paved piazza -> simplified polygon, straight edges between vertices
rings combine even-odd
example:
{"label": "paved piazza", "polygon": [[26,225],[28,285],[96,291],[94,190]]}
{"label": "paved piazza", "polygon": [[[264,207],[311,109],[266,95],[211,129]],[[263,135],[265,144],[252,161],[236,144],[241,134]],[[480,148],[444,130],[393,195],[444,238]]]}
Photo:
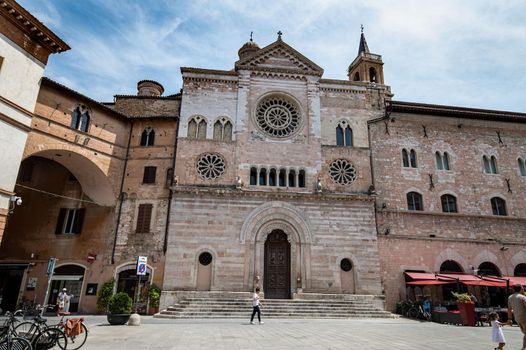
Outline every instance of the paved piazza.
{"label": "paved piazza", "polygon": [[[490,340],[492,327],[466,327],[446,325],[402,319],[387,319],[316,320],[266,319],[264,325],[250,325],[248,320],[232,319],[218,319],[162,320],[146,317],[142,318],[143,323],[140,327],[120,326],[110,326],[105,324],[105,317],[95,316],[86,318],[90,333],[87,343],[83,349],[89,350],[122,349],[130,350],[139,349],[321,349],[427,349],[494,349]],[[507,340],[506,349],[519,349],[522,341],[521,333],[518,327],[504,327],[504,333]]]}

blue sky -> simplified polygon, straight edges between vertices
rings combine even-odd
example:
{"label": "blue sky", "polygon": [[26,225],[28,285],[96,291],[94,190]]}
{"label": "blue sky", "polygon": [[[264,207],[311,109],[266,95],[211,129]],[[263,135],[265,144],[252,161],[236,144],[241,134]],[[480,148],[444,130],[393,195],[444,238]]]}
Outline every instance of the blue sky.
{"label": "blue sky", "polygon": [[496,1],[478,0],[414,0],[323,0],[277,1],[198,0],[188,1],[160,0],[18,0],[21,4],[69,44],[73,50],[51,57],[46,70],[47,76],[99,101],[111,101],[114,94],[136,94],[136,82],[143,79],[157,80],[164,86],[167,94],[177,93],[181,87],[180,66],[230,70],[237,59],[237,50],[248,40],[250,32],[254,31],[254,39],[262,48],[276,40],[276,31],[281,30],[285,41],[325,70],[324,78],[346,79],[346,68],[356,56],[359,42],[360,24],[364,23],[366,36],[371,52],[383,55],[385,82],[390,85],[397,100],[526,112],[526,2],[519,0]]}

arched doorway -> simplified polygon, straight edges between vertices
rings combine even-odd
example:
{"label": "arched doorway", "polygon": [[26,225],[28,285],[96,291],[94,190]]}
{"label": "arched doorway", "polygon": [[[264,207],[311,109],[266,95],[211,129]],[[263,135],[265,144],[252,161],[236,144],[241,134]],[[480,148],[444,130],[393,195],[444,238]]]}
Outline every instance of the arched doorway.
{"label": "arched doorway", "polygon": [[290,298],[291,287],[290,282],[290,277],[291,263],[290,254],[291,248],[286,235],[282,230],[273,230],[268,236],[265,243],[264,270],[264,288],[265,298],[272,299],[286,299]]}
{"label": "arched doorway", "polygon": [[516,266],[514,269],[514,276],[519,277],[526,277],[526,265],[525,263],[521,263],[517,265]]}
{"label": "arched doorway", "polygon": [[456,261],[452,260],[446,260],[441,264],[440,269],[440,273],[462,273],[463,271],[462,267]]}
{"label": "arched doorway", "polygon": [[[504,289],[495,287],[481,287],[481,297],[479,301],[483,304],[490,305],[506,305],[507,303],[505,291]],[[501,276],[501,273],[499,269],[494,263],[485,261],[478,266],[478,274],[480,275]]]}
{"label": "arched doorway", "polygon": [[341,289],[342,293],[353,294],[355,293],[354,272],[354,267],[350,259],[345,258],[340,261],[340,269]]}
{"label": "arched doorway", "polygon": [[488,275],[501,277],[501,273],[500,271],[496,265],[490,262],[484,262],[479,265],[478,270],[478,274],[481,275]]}
{"label": "arched doorway", "polygon": [[51,305],[56,305],[58,295],[64,287],[67,289],[67,293],[71,295],[69,311],[72,312],[79,312],[80,299],[84,278],[85,269],[83,266],[68,264],[70,265],[63,265],[55,268],[52,281],[48,303]]}
{"label": "arched doorway", "polygon": [[198,258],[197,276],[197,280],[196,289],[199,291],[209,291],[211,288],[213,257],[209,252],[202,252]]}

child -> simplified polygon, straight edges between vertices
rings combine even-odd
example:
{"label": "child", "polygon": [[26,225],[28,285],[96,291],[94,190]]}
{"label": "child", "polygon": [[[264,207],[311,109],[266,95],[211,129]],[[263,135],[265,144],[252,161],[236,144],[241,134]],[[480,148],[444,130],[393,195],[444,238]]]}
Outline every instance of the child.
{"label": "child", "polygon": [[491,312],[489,315],[489,320],[491,321],[492,329],[492,341],[496,343],[498,343],[498,347],[494,349],[496,350],[500,350],[504,349],[505,343],[505,339],[501,328],[504,324],[500,322],[499,321],[499,314],[495,312]]}
{"label": "child", "polygon": [[261,317],[260,304],[259,296],[260,288],[256,288],[255,292],[252,299],[253,312],[252,314],[250,323],[254,325],[254,321],[253,320],[256,313],[258,314],[258,319],[260,324],[261,324],[265,323],[261,321]]}

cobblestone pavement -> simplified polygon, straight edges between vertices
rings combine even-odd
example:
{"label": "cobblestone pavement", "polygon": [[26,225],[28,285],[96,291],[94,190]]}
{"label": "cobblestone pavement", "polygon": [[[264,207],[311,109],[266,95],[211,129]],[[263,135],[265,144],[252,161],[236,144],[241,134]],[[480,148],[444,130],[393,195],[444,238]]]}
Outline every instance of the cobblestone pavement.
{"label": "cobblestone pavement", "polygon": [[[90,332],[84,350],[155,349],[323,349],[401,349],[436,350],[454,349],[458,350],[483,349],[494,349],[491,340],[491,327],[467,327],[447,325],[403,319],[376,319],[321,320],[301,319],[297,320],[285,319],[267,319],[263,325],[250,325],[248,320],[230,319],[204,319],[170,320],[154,319],[150,317],[142,317],[142,325],[138,327],[124,326],[107,326],[104,316],[87,316],[85,318]],[[522,343],[522,335],[518,327],[503,327],[507,342],[506,350],[518,350]]]}

